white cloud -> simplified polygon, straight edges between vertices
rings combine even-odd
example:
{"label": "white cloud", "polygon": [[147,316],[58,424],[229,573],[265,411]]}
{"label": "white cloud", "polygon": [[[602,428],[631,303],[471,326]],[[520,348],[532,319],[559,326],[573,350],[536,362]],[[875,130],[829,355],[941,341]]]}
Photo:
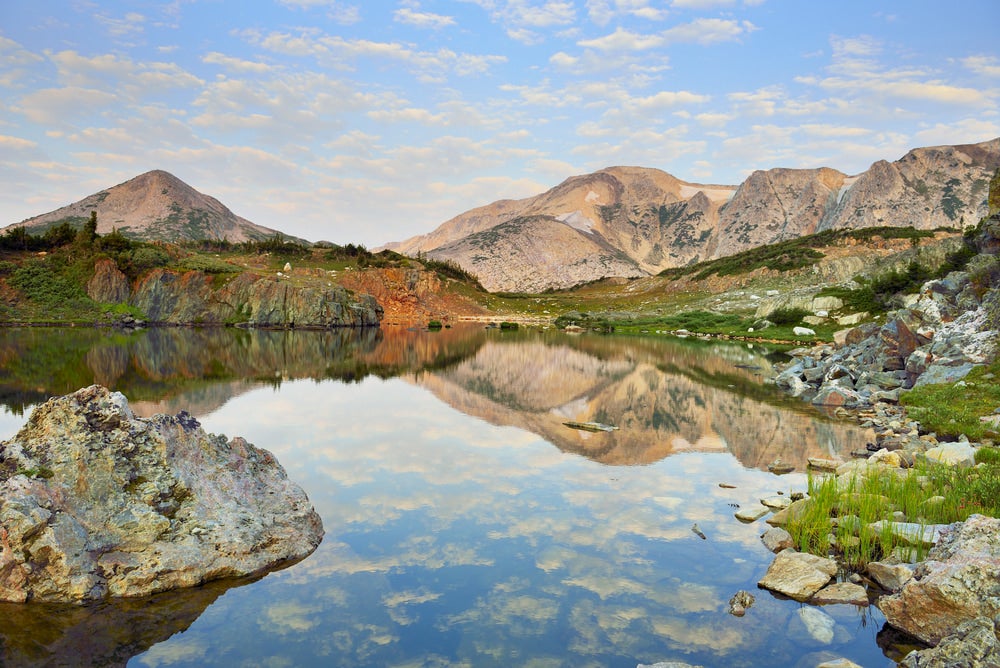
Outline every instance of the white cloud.
{"label": "white cloud", "polygon": [[5,135],[0,135],[0,148],[6,151],[16,151],[20,152],[37,148],[38,144],[34,141],[28,140],[22,138]]}
{"label": "white cloud", "polygon": [[663,37],[659,35],[646,35],[634,33],[620,27],[612,34],[599,38],[579,41],[577,46],[605,51],[641,51],[656,48],[662,45],[664,41]]}
{"label": "white cloud", "polygon": [[727,19],[699,18],[689,23],[677,25],[659,33],[651,34],[635,33],[619,26],[614,33],[598,38],[578,41],[578,46],[605,51],[643,51],[677,43],[694,43],[706,45],[729,41],[736,41],[744,35],[757,30],[756,26],[748,21],[741,22]]}
{"label": "white cloud", "polygon": [[588,0],[586,4],[589,17],[594,24],[601,26],[605,25],[615,18],[631,16],[650,21],[657,21],[664,20],[669,14],[667,9],[656,6],[651,6],[649,0]]}
{"label": "white cloud", "polygon": [[402,8],[394,11],[394,19],[399,22],[422,28],[440,29],[442,28],[457,25],[453,17],[425,12],[418,12],[408,8]]}
{"label": "white cloud", "polygon": [[757,27],[749,21],[739,21],[727,19],[707,18],[699,18],[687,24],[679,25],[669,29],[663,33],[664,40],[668,43],[694,43],[706,45],[730,41],[737,41],[744,35],[756,31]]}
{"label": "white cloud", "polygon": [[651,112],[658,112],[679,105],[702,104],[711,100],[710,96],[684,91],[661,91],[651,96],[640,98],[634,98],[627,101],[624,106],[629,109],[642,113]]}
{"label": "white cloud", "polygon": [[45,125],[57,126],[72,125],[88,115],[109,107],[118,100],[116,95],[100,90],[70,86],[70,87],[41,89],[28,94],[19,99],[11,108],[24,115],[29,121]]}
{"label": "white cloud", "polygon": [[916,132],[914,138],[918,145],[941,145],[973,143],[988,140],[1000,136],[1000,122],[978,118],[966,118],[956,122],[944,123],[937,123],[925,126]]}
{"label": "white cloud", "polygon": [[136,12],[130,12],[121,18],[116,18],[101,14],[95,14],[95,19],[106,27],[109,34],[113,37],[122,37],[143,32],[146,20],[145,16]]}
{"label": "white cloud", "polygon": [[671,7],[676,9],[695,10],[699,11],[713,9],[721,7],[731,6],[735,4],[735,0],[672,0]]}
{"label": "white cloud", "polygon": [[218,65],[230,71],[244,73],[254,73],[263,74],[273,71],[275,68],[271,65],[257,61],[252,61],[229,56],[218,52],[213,51],[202,57],[202,61],[209,64]]}
{"label": "white cloud", "polygon": [[978,74],[991,77],[1000,77],[1000,59],[995,56],[990,56],[982,55],[980,56],[972,56],[962,59],[962,64],[968,69]]}
{"label": "white cloud", "polygon": [[354,24],[362,20],[359,6],[335,0],[277,0],[281,5],[298,9],[307,10],[315,8],[325,9],[328,17],[339,24],[348,25]]}
{"label": "white cloud", "polygon": [[432,114],[428,109],[410,108],[391,110],[374,110],[367,113],[368,117],[374,120],[393,123],[404,122],[413,122],[431,125],[438,124],[443,124],[445,120],[445,115],[441,114]]}

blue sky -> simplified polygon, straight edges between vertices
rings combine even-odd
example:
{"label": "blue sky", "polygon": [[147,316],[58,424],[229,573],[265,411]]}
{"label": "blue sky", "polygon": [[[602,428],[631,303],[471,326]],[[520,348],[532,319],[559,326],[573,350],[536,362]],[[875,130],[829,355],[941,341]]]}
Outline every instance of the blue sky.
{"label": "blue sky", "polygon": [[0,3],[0,226],[57,208],[152,169],[165,169],[254,222],[313,240],[362,243],[370,247],[429,231],[456,214],[494,200],[535,195],[571,176],[613,165],[656,167],[690,182],[737,184],[755,169],[832,167],[854,175],[879,159],[896,160],[912,147],[982,141],[1000,136],[1000,56],[996,41],[1000,4],[993,0],[871,2],[791,0],[278,0],[175,0],[171,2],[40,1]]}

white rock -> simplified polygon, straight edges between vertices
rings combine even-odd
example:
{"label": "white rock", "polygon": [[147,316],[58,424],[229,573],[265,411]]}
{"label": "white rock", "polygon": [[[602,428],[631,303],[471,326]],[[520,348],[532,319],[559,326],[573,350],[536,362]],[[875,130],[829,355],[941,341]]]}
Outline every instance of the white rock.
{"label": "white rock", "polygon": [[968,442],[957,442],[953,443],[945,443],[926,451],[926,456],[928,460],[936,461],[943,464],[960,467],[969,467],[975,465],[975,449]]}
{"label": "white rock", "polygon": [[797,326],[793,328],[793,334],[797,336],[815,335],[815,331],[809,328]]}
{"label": "white rock", "polygon": [[740,509],[735,515],[736,518],[744,522],[753,522],[768,514],[771,511],[766,507],[762,505]]}

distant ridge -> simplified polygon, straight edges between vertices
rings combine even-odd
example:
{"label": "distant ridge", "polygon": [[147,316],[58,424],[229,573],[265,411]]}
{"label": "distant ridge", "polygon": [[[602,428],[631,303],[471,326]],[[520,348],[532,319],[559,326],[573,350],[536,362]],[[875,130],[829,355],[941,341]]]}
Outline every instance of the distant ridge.
{"label": "distant ridge", "polygon": [[776,168],[755,171],[740,185],[708,185],[685,182],[661,170],[638,167],[611,167],[571,178],[540,195],[519,200],[502,200],[461,213],[429,233],[385,246],[410,256],[421,252],[434,259],[454,261],[477,277],[489,291],[532,292],[564,288],[607,277],[640,277],[829,229],[889,226],[929,229],[975,225],[987,212],[988,182],[1000,163],[1000,138],[976,144],[915,148],[894,163],[879,159],[866,171],[853,177],[831,168],[801,169]]}
{"label": "distant ridge", "polygon": [[115,229],[130,238],[148,241],[223,240],[234,242],[265,239],[279,233],[275,230],[255,224],[235,214],[215,198],[201,193],[165,170],[152,170],[120,184],[93,194],[79,201],[47,213],[24,220],[8,227],[24,227],[34,235],[65,221],[77,227],[88,219],[92,210],[97,212],[98,234],[106,234]]}

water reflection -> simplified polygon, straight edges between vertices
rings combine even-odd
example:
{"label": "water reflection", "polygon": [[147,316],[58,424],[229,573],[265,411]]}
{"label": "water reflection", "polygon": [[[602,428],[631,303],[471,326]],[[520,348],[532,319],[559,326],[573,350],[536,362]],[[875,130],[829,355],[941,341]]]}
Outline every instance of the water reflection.
{"label": "water reflection", "polygon": [[[731,452],[747,467],[763,468],[778,458],[803,470],[807,458],[843,455],[870,438],[870,433],[845,423],[822,420],[808,405],[789,400],[762,381],[773,372],[767,350],[738,345],[641,338],[572,337],[555,334],[490,332],[478,327],[430,333],[401,328],[302,332],[161,328],[126,335],[102,330],[0,329],[0,400],[16,413],[31,404],[96,382],[124,392],[139,415],[186,410],[195,415],[209,414],[236,396],[262,384],[275,386],[292,379],[357,381],[372,375],[382,378],[402,376],[427,388],[452,407],[495,424],[516,426],[539,435],[562,450],[614,465],[648,464],[680,451]],[[594,433],[566,428],[566,420],[607,422],[619,428],[612,433]]]}
{"label": "water reflection", "polygon": [[[373,332],[246,332],[233,330],[155,330],[126,336],[92,331],[2,330],[0,385],[12,412],[50,394],[101,381],[125,393],[140,413],[192,411],[209,431],[238,435],[272,451],[293,479],[304,487],[327,527],[327,538],[311,557],[248,586],[190,591],[194,603],[174,616],[171,602],[145,616],[129,616],[136,608],[51,613],[54,631],[41,633],[47,612],[15,622],[3,637],[4,660],[13,665],[47,656],[52,665],[74,664],[80,636],[93,637],[92,664],[129,666],[274,665],[274,666],[632,666],[674,659],[704,666],[813,666],[837,655],[864,665],[885,665],[873,635],[882,622],[849,606],[829,606],[833,640],[819,640],[802,627],[797,604],[754,589],[770,558],[759,539],[760,525],[745,525],[733,519],[734,506],[803,486],[800,473],[782,479],[760,470],[776,456],[800,463],[806,454],[844,450],[852,445],[854,426],[815,420],[807,406],[787,402],[762,382],[771,369],[766,352],[745,347],[660,340],[503,333],[476,329],[431,334],[402,328]],[[727,601],[739,588],[757,592],[757,602],[742,620],[725,613]],[[573,431],[561,423],[568,419],[594,419],[619,425],[611,435]],[[144,620],[134,636],[124,631],[133,621],[163,618],[163,630]]]}
{"label": "water reflection", "polygon": [[176,634],[184,631],[230,587],[248,584],[254,580],[213,582],[201,587],[139,599],[120,599],[86,607],[64,605],[0,603],[0,616],[4,620],[0,628],[0,654],[4,666],[125,666],[128,660]]}

